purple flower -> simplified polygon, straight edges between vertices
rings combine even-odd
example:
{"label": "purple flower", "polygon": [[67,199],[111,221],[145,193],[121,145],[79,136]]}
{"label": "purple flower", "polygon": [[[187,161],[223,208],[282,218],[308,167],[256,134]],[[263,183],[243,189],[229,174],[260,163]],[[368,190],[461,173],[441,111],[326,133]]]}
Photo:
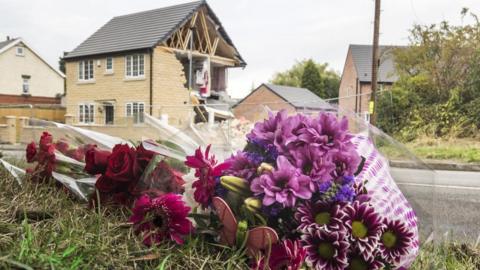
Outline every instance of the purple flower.
{"label": "purple flower", "polygon": [[310,188],[311,182],[310,177],[301,174],[300,170],[295,167],[283,156],[279,156],[277,159],[277,170],[267,172],[256,178],[252,181],[251,188],[252,192],[257,196],[263,196],[263,204],[267,206],[271,205],[276,202],[280,203],[285,207],[292,207],[295,205],[297,198],[304,199],[310,199],[312,193]]}
{"label": "purple flower", "polygon": [[303,231],[314,223],[320,229],[329,231],[333,231],[344,230],[342,223],[344,222],[342,220],[344,216],[343,210],[342,212],[340,205],[328,202],[322,201],[318,201],[314,203],[308,201],[298,206],[297,211],[296,210],[294,217],[300,224],[298,228],[299,231]]}
{"label": "purple flower", "polygon": [[335,169],[331,173],[331,175],[334,179],[345,176],[352,176],[356,172],[361,161],[361,157],[360,156],[352,145],[347,147],[343,147],[338,151],[331,151],[330,156]]}
{"label": "purple flower", "polygon": [[333,181],[324,181],[326,182],[319,183],[318,186],[318,191],[321,193],[326,193],[332,186],[334,184]]}
{"label": "purple flower", "polygon": [[334,270],[345,269],[348,265],[348,258],[347,256],[349,251],[350,245],[348,241],[346,232],[344,230],[327,232],[326,230],[320,230],[315,226],[309,226],[301,237],[302,244],[307,253],[305,261],[306,261],[307,265],[313,269],[320,270]]}
{"label": "purple flower", "polygon": [[385,225],[382,234],[380,238],[379,247],[380,254],[387,262],[392,264],[396,264],[400,262],[401,257],[407,255],[411,247],[412,242],[414,235],[409,229],[407,225],[398,220],[390,221],[385,218],[383,222]]}
{"label": "purple flower", "polygon": [[273,144],[275,138],[275,134],[277,130],[280,126],[285,120],[288,116],[286,110],[283,110],[278,113],[274,115],[271,113],[269,113],[269,118],[268,118],[262,122],[258,122],[255,124],[253,130],[246,136],[250,140],[259,140],[264,141],[268,143]]}
{"label": "purple flower", "polygon": [[338,189],[336,194],[334,198],[335,201],[340,202],[349,202],[353,201],[354,198],[356,194],[355,195],[355,191],[353,187],[349,185],[343,185]]}
{"label": "purple flower", "polygon": [[356,201],[351,204],[347,204],[344,208],[345,215],[344,224],[349,229],[351,238],[354,247],[365,259],[369,259],[373,258],[377,249],[381,234],[384,227],[380,217],[369,203],[361,203]]}
{"label": "purple flower", "polygon": [[283,269],[288,270],[298,270],[302,266],[306,253],[304,248],[300,244],[298,240],[293,241],[291,240],[285,240],[271,246],[271,250],[270,255],[267,262],[265,257],[262,257],[259,262],[256,263],[252,269],[262,269],[279,270]]}
{"label": "purple flower", "polygon": [[293,148],[288,152],[292,155],[292,159],[295,160],[295,164],[298,168],[302,169],[303,174],[307,175],[311,177],[312,181],[317,182],[321,182],[332,179],[331,173],[336,169],[335,164],[331,161],[331,157],[323,152],[318,149],[320,148],[309,145],[305,145],[297,148]]}
{"label": "purple flower", "polygon": [[365,259],[361,254],[359,254],[357,250],[353,250],[349,255],[349,260],[347,270],[364,270],[362,269],[369,270],[379,270],[384,269],[385,265],[380,261],[376,258]]}
{"label": "purple flower", "polygon": [[261,162],[262,162],[262,158],[258,154],[241,151],[238,151],[237,154],[231,156],[231,157],[225,161],[231,165],[224,173],[226,175],[230,175],[242,178],[250,181],[256,174],[257,169]]}

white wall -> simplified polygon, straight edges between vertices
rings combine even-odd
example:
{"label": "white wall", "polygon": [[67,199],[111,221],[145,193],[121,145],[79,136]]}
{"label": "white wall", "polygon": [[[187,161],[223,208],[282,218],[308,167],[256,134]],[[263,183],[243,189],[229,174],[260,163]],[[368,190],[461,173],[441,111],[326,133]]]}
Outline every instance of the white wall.
{"label": "white wall", "polygon": [[16,45],[15,46],[0,54],[0,94],[18,95],[22,95],[23,83],[22,75],[30,75],[30,82],[29,91],[32,96],[54,97],[58,94],[63,94],[64,90],[64,81],[63,77],[55,71],[30,50],[21,43],[17,44],[17,46],[24,46],[24,56],[16,56]]}

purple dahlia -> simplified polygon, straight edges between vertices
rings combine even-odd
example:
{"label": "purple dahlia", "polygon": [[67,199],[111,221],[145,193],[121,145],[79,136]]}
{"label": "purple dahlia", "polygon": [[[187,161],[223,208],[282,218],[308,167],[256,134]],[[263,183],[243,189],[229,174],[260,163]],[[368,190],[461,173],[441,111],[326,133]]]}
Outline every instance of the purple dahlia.
{"label": "purple dahlia", "polygon": [[380,217],[369,203],[361,203],[358,201],[353,202],[353,203],[345,205],[344,209],[345,215],[345,220],[344,224],[348,228],[354,248],[366,259],[370,259],[374,257],[383,228],[383,224]]}
{"label": "purple dahlia", "polygon": [[251,132],[246,136],[250,140],[259,140],[267,142],[273,144],[275,138],[275,134],[282,124],[284,123],[288,116],[286,110],[282,110],[276,114],[269,113],[269,117],[262,122],[257,122]]}
{"label": "purple dahlia", "polygon": [[335,164],[331,161],[331,157],[318,149],[318,147],[314,147],[311,145],[304,145],[304,146],[293,148],[289,151],[295,162],[295,165],[302,170],[303,174],[307,175],[311,177],[312,181],[319,182],[323,182],[332,179],[331,175],[335,168]]}
{"label": "purple dahlia", "polygon": [[379,247],[380,255],[389,263],[394,264],[399,263],[401,257],[407,255],[411,246],[414,235],[409,229],[406,224],[398,220],[391,221],[384,219],[385,226],[382,232],[379,243]]}
{"label": "purple dahlia", "polygon": [[300,224],[298,228],[299,231],[303,231],[311,225],[314,224],[323,230],[332,231],[336,231],[345,229],[342,226],[342,221],[344,214],[341,209],[340,205],[328,202],[322,201],[318,201],[314,203],[307,201],[299,206],[295,214],[295,218]]}
{"label": "purple dahlia", "polygon": [[346,268],[348,264],[348,255],[350,244],[349,244],[346,232],[342,230],[329,232],[324,230],[319,230],[318,227],[314,225],[306,228],[305,232],[301,237],[302,244],[306,250],[306,262],[309,267],[318,270],[342,270]]}
{"label": "purple dahlia", "polygon": [[279,156],[277,159],[277,170],[269,171],[254,179],[251,184],[251,189],[255,196],[263,196],[263,203],[265,206],[269,206],[277,202],[281,204],[285,207],[293,207],[296,203],[297,199],[310,199],[312,194],[310,186],[311,182],[310,177],[301,174],[300,170],[295,167],[283,156]]}
{"label": "purple dahlia", "polygon": [[246,179],[250,181],[256,174],[258,166],[262,163],[262,159],[259,155],[255,153],[251,153],[243,151],[239,151],[234,155],[233,155],[228,159],[225,162],[230,164],[230,167],[222,174],[226,175],[230,175]]}

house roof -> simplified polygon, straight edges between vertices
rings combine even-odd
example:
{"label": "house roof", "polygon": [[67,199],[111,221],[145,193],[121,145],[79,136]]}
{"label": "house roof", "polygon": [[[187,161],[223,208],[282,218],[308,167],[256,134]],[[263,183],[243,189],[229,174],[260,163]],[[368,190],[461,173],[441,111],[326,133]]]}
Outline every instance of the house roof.
{"label": "house roof", "polygon": [[[372,45],[350,45],[349,47],[354,63],[357,73],[358,78],[360,82],[371,82],[372,56]],[[392,50],[393,49],[401,47],[402,46],[379,46],[380,52],[380,64],[378,70],[378,82],[394,83],[398,78],[398,77],[395,71],[395,65],[393,57]]]}
{"label": "house roof", "polygon": [[[296,108],[317,109],[330,109],[332,106],[327,102],[319,97],[309,90],[305,88],[293,87],[289,86],[285,86],[270,84],[262,84],[234,106],[235,107],[241,103],[251,95],[263,86],[264,86],[273,92],[278,96]],[[268,101],[265,102],[268,103]]]}
{"label": "house roof", "polygon": [[60,71],[51,65],[45,60],[30,46],[21,38],[19,37],[17,38],[16,38],[0,42],[0,54],[1,54],[20,43],[24,45],[26,47],[50,68],[63,78],[65,78],[65,75]]}
{"label": "house roof", "polygon": [[208,13],[212,19],[219,26],[218,30],[227,43],[234,48],[238,57],[241,61],[243,65],[245,64],[219,20],[205,1],[203,0],[150,10],[121,16],[114,17],[94,33],[71,52],[66,55],[65,59],[127,51],[152,48],[158,44],[165,41],[180,27],[202,6],[206,6]]}
{"label": "house roof", "polygon": [[18,39],[12,39],[8,40],[2,41],[0,43],[0,52],[3,52],[2,48],[3,50],[3,48],[8,46],[10,44],[16,41]]}

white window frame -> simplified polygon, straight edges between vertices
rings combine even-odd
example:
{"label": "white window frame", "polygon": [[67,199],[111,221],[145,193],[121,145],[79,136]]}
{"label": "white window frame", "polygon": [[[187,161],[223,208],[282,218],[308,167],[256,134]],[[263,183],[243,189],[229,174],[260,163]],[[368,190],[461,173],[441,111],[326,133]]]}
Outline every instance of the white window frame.
{"label": "white window frame", "polygon": [[[145,102],[129,102],[125,104],[125,116],[128,117],[132,117],[134,118],[134,122],[135,124],[144,123],[144,119],[143,114],[145,111]],[[137,106],[137,117],[134,116],[134,107],[135,103]],[[142,109],[142,113],[140,117],[140,114],[140,106]],[[130,108],[130,114],[129,111],[129,106]]]}
{"label": "white window frame", "polygon": [[[106,57],[105,62],[105,73],[110,74],[114,73],[114,64],[113,57]],[[111,66],[112,67],[108,68],[108,61],[111,60]]]}
{"label": "white window frame", "polygon": [[22,94],[26,95],[30,94],[30,78],[24,77],[22,77]]}
{"label": "white window frame", "polygon": [[[78,106],[78,122],[82,124],[94,124],[95,122],[95,104],[93,103],[79,103]],[[88,105],[89,110],[88,117],[88,121],[85,121],[86,119],[85,109]]]}
{"label": "white window frame", "polygon": [[134,78],[145,78],[145,55],[143,54],[133,54],[131,55],[126,55],[125,58],[125,78],[129,79]]}
{"label": "white window frame", "polygon": [[[16,55],[19,56],[25,56],[25,48],[21,46],[17,46],[15,49],[16,51]],[[20,50],[22,51],[19,51]]]}
{"label": "white window frame", "polygon": [[95,66],[92,59],[88,60],[82,60],[78,62],[78,81],[85,82],[94,81],[95,77]]}

